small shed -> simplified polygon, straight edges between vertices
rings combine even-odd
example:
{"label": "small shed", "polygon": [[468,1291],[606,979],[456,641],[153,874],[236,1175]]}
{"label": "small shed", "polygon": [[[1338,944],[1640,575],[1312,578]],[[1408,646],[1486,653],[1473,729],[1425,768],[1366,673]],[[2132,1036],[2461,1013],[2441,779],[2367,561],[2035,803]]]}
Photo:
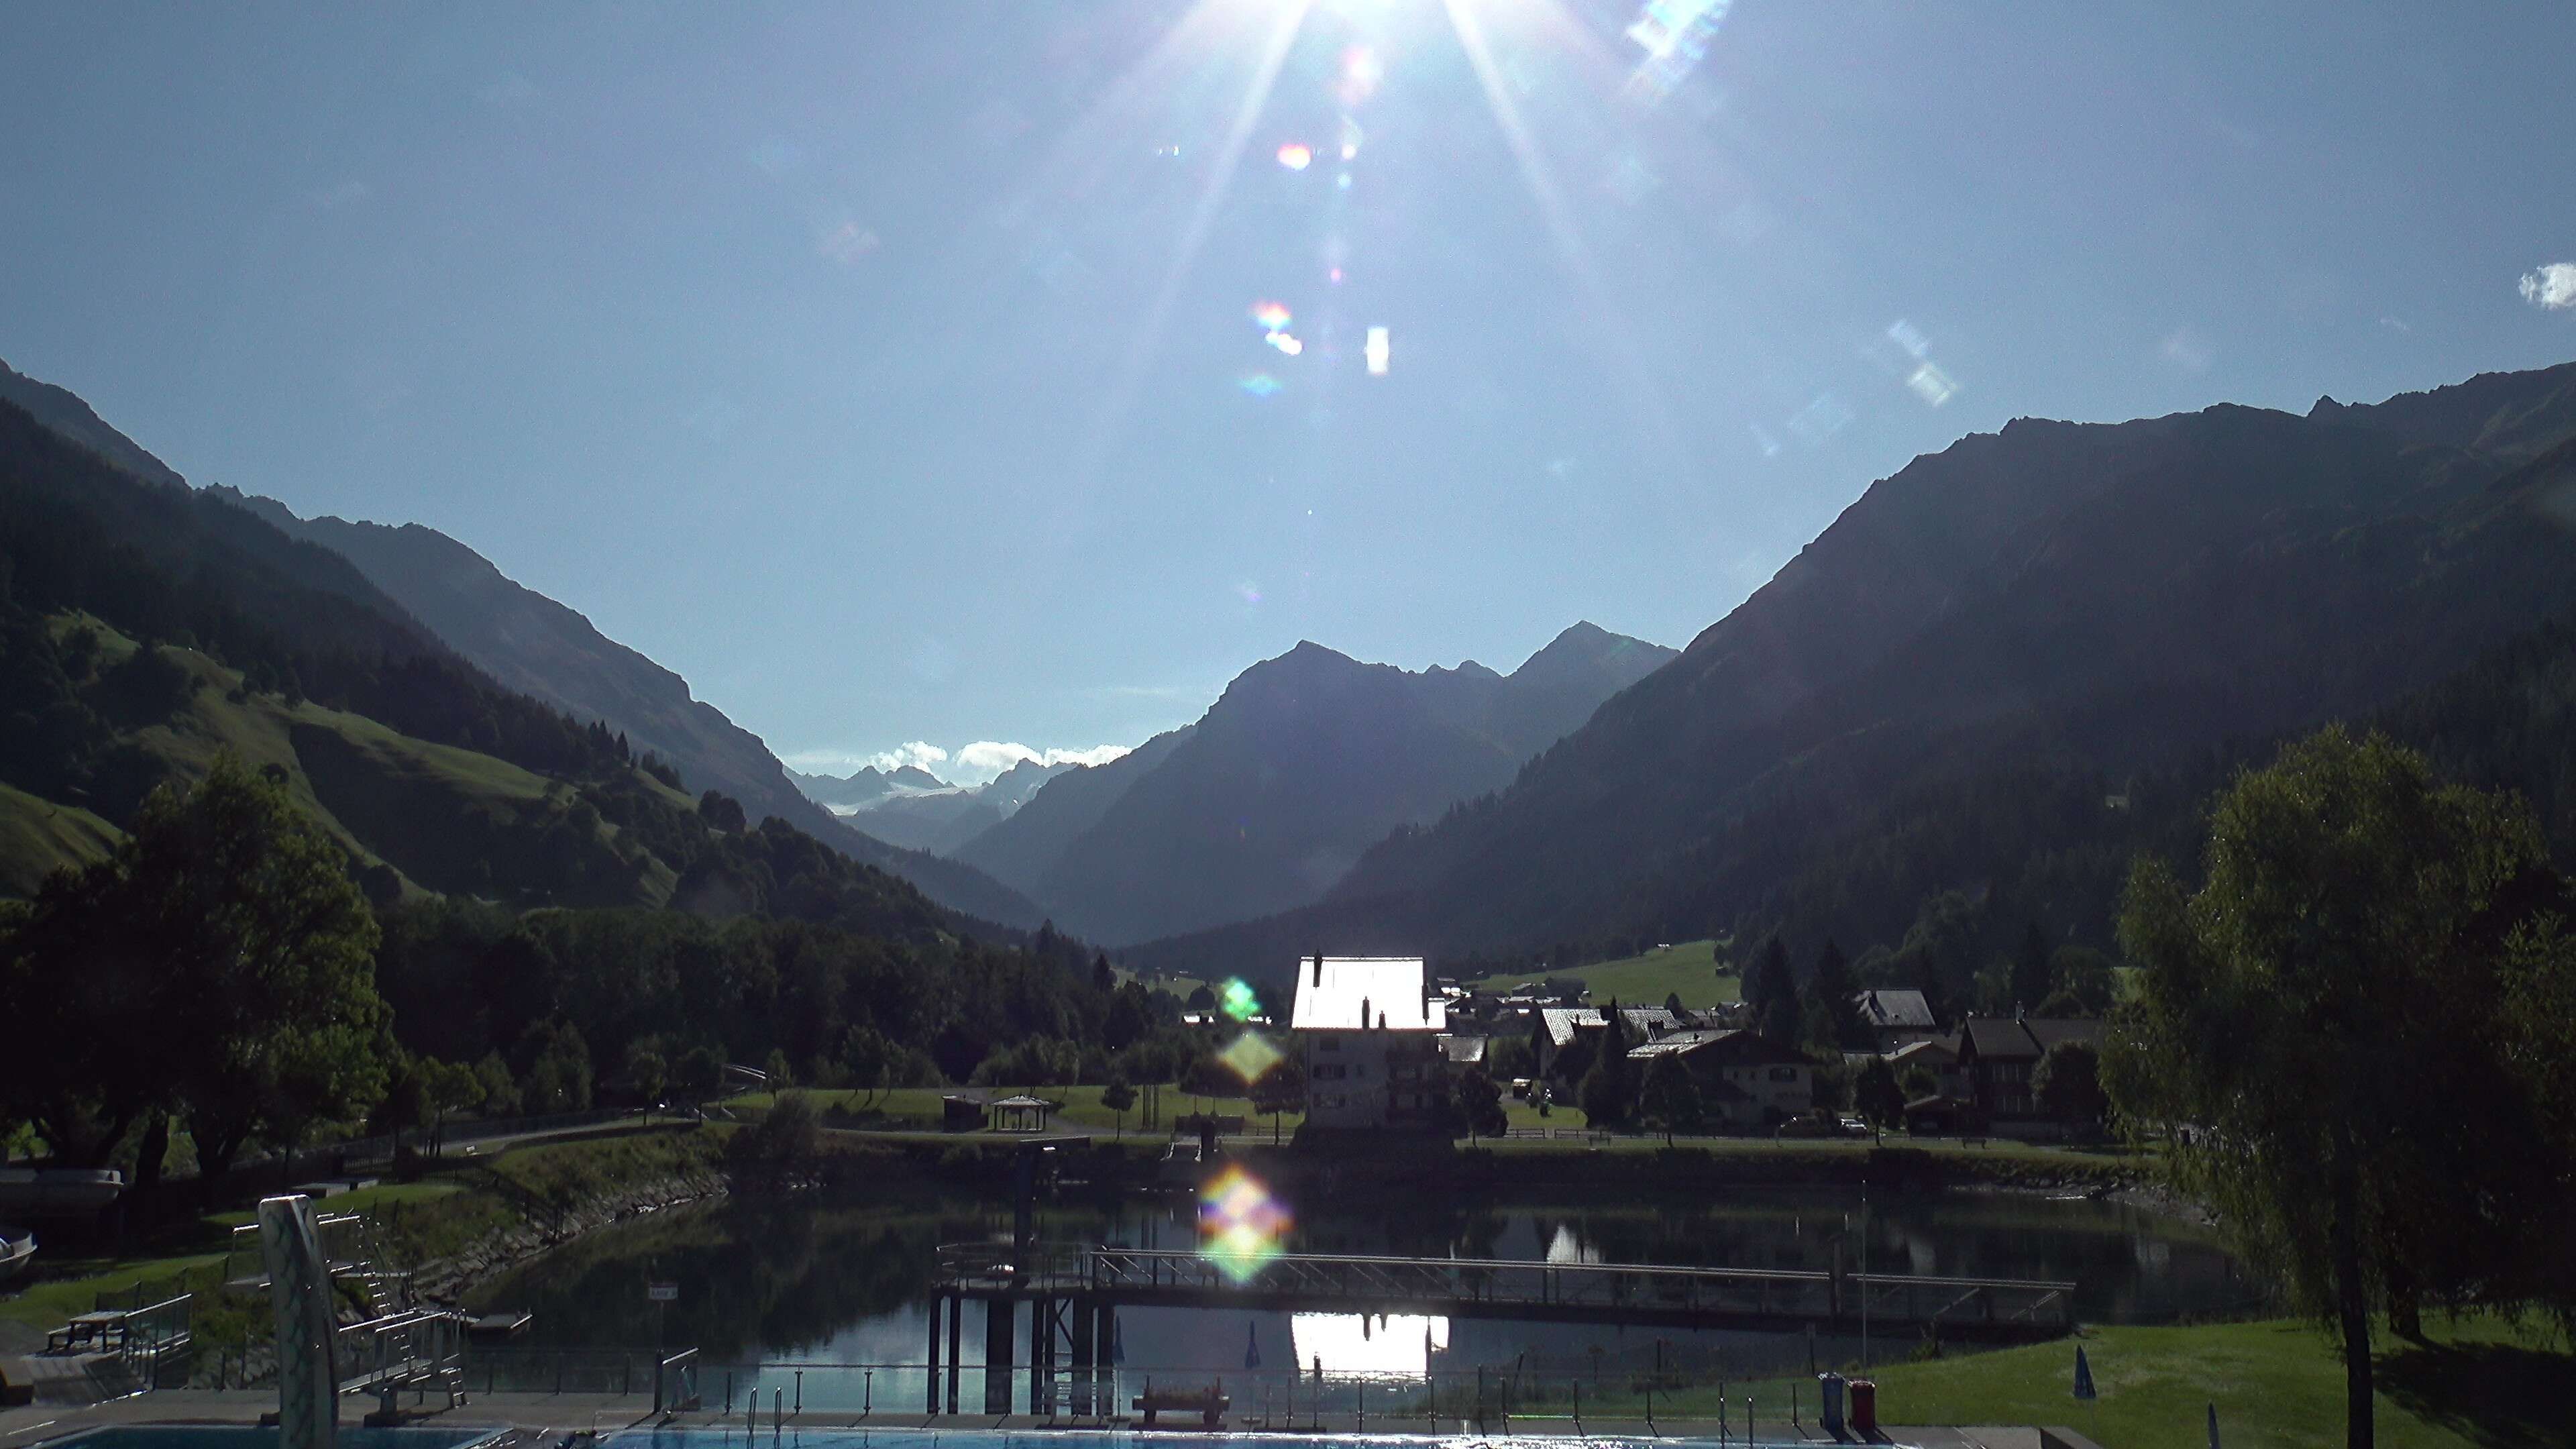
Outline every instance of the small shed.
{"label": "small shed", "polygon": [[981,1131],[991,1123],[990,1104],[986,1093],[970,1090],[945,1095],[942,1100],[942,1126],[946,1131]]}
{"label": "small shed", "polygon": [[1047,1130],[1049,1115],[1058,1107],[1056,1103],[1029,1095],[1013,1095],[990,1103],[993,1130],[1009,1132],[1041,1132]]}

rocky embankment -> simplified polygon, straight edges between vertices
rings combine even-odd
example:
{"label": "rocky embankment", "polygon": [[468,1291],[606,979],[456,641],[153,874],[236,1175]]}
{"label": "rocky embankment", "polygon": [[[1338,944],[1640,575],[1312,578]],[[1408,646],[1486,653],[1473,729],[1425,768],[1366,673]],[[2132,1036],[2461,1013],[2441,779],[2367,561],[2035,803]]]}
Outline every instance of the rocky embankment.
{"label": "rocky embankment", "polygon": [[477,1287],[586,1234],[632,1218],[721,1196],[729,1189],[725,1175],[718,1171],[705,1169],[626,1185],[582,1197],[557,1209],[533,1205],[523,1208],[517,1220],[479,1239],[461,1251],[422,1265],[415,1277],[416,1292],[425,1301],[453,1307]]}

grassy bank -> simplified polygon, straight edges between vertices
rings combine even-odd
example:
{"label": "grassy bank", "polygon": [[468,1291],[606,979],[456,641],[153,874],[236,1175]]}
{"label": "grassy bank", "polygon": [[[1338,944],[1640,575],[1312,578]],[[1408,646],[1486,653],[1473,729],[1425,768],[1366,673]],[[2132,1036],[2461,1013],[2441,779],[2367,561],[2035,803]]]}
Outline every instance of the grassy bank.
{"label": "grassy bank", "polygon": [[[2117,1449],[2205,1449],[2208,1407],[2215,1404],[2225,1444],[2325,1449],[2344,1443],[2344,1367],[2327,1337],[2304,1323],[2273,1321],[2192,1326],[2103,1328],[2082,1338],[2100,1397],[2089,1404],[2072,1398],[2073,1341],[1889,1365],[1874,1370],[1883,1424],[2064,1424]],[[2576,1357],[2484,1320],[2431,1328],[2428,1345],[2383,1344],[2376,1360],[2378,1442],[2389,1449],[2513,1449],[2576,1443]],[[1762,1423],[1784,1422],[1792,1385],[1784,1382],[1727,1386],[1730,1416],[1740,1425],[1742,1400],[1750,1393]],[[1657,1394],[1658,1416],[1716,1419],[1716,1391],[1713,1387]],[[1817,1401],[1812,1383],[1797,1386],[1810,1424]]]}
{"label": "grassy bank", "polygon": [[[573,1139],[531,1143],[482,1159],[453,1155],[414,1182],[388,1182],[328,1199],[328,1210],[364,1212],[377,1220],[395,1253],[414,1262],[447,1256],[482,1238],[530,1222],[530,1214],[712,1167],[720,1147],[720,1134],[698,1127],[670,1125],[647,1128],[618,1128]],[[232,1228],[254,1220],[250,1207],[207,1215],[153,1245],[155,1251],[108,1257],[39,1256],[35,1279],[0,1297],[0,1320],[41,1330],[60,1325],[73,1313],[90,1311],[103,1295],[129,1295],[139,1283],[153,1290],[214,1295],[220,1288]]]}

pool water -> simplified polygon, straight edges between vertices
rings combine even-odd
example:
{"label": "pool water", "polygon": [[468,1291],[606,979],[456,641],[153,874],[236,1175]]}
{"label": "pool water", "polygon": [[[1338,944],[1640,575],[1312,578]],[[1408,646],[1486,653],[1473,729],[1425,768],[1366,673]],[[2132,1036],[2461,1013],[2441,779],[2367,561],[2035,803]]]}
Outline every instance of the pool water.
{"label": "pool water", "polygon": [[[1623,1439],[1605,1434],[1553,1434],[1542,1438],[1496,1434],[1242,1434],[1141,1434],[1097,1428],[783,1428],[783,1432],[762,1428],[749,1436],[719,1428],[633,1428],[625,1433],[599,1436],[602,1449],[718,1449],[729,1440],[758,1449],[991,1449],[1064,1449],[1065,1444],[1098,1444],[1115,1449],[1247,1449],[1248,1444],[1296,1444],[1296,1449],[1431,1449],[1557,1449],[1717,1449],[1719,1439]],[[1764,1440],[1749,1446],[1740,1438],[1723,1441],[1727,1449],[1817,1449],[1809,1439]]]}
{"label": "pool water", "polygon": [[[252,1425],[117,1425],[93,1429],[46,1442],[42,1449],[278,1449],[281,1434],[278,1428]],[[510,1431],[500,1426],[465,1426],[374,1428],[342,1426],[334,1437],[339,1449],[462,1449],[491,1440]]]}

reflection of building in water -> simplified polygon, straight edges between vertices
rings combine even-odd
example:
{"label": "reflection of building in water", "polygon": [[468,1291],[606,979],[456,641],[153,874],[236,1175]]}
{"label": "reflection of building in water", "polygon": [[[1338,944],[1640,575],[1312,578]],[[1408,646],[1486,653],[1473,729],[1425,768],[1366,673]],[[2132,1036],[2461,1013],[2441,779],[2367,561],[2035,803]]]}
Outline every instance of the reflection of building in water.
{"label": "reflection of building in water", "polygon": [[1419,1375],[1430,1371],[1433,1354],[1448,1352],[1451,1324],[1446,1316],[1298,1313],[1292,1316],[1291,1333],[1297,1367],[1310,1370],[1319,1359],[1328,1374],[1374,1373]]}
{"label": "reflection of building in water", "polygon": [[1595,1264],[1603,1261],[1599,1248],[1583,1244],[1575,1234],[1571,1224],[1560,1224],[1548,1243],[1544,1259],[1551,1264]]}

